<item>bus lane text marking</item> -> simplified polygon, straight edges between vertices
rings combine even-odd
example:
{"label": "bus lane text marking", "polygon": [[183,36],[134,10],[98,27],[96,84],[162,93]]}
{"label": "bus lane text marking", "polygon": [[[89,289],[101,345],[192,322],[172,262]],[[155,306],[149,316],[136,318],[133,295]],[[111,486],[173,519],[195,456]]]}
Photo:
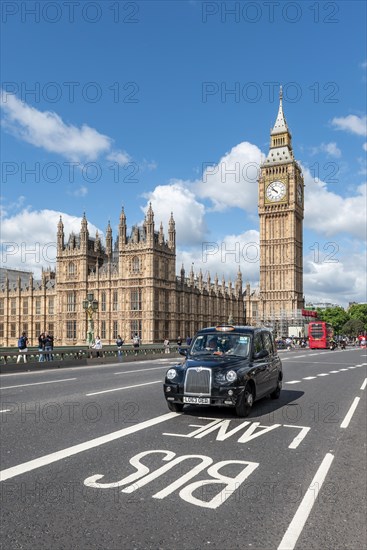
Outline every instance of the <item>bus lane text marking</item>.
{"label": "bus lane text marking", "polygon": [[[215,509],[225,502],[239,487],[259,465],[259,463],[241,460],[226,460],[213,464],[213,459],[204,455],[185,455],[176,457],[175,452],[164,450],[151,450],[141,452],[130,459],[130,464],[136,468],[136,472],[129,475],[118,481],[110,483],[102,483],[98,481],[105,476],[98,474],[94,475],[84,480],[84,485],[91,488],[106,489],[126,486],[120,491],[129,495],[153,481],[184,461],[199,460],[199,463],[166,487],[153,495],[152,498],[162,499],[180,489],[179,494],[180,498],[191,504],[204,508]],[[142,458],[155,454],[163,454],[162,461],[168,463],[151,472],[148,467],[140,462]],[[242,467],[239,473],[232,477],[219,472],[229,465],[241,465]],[[209,500],[204,499],[206,495],[213,494],[206,491],[204,487],[218,485],[225,486]],[[205,469],[210,478],[190,483],[183,488],[185,484]]]}
{"label": "bus lane text marking", "polygon": [[241,443],[246,443],[269,432],[281,427],[295,429],[299,430],[299,432],[287,447],[291,449],[296,449],[306,436],[311,428],[297,425],[275,424],[268,426],[261,426],[259,422],[255,422],[245,421],[229,430],[231,420],[225,419],[219,419],[213,420],[206,417],[199,417],[200,420],[212,420],[206,425],[189,424],[189,427],[198,428],[186,434],[178,433],[171,433],[165,432],[161,435],[177,437],[201,439],[217,430],[216,441],[224,441],[236,434],[241,430],[245,430],[236,442]]}

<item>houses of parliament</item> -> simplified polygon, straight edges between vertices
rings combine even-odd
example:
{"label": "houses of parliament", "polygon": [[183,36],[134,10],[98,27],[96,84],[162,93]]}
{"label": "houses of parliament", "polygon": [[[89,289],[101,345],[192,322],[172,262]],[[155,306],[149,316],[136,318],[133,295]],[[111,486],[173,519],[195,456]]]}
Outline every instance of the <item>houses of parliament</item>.
{"label": "houses of parliament", "polygon": [[114,238],[109,222],[107,227],[104,247],[98,234],[90,236],[87,218],[83,216],[79,233],[66,236],[61,217],[57,227],[57,249],[56,270],[43,270],[41,280],[33,280],[34,275],[3,268],[0,290],[0,346],[16,346],[18,335],[25,331],[32,345],[36,345],[39,334],[46,330],[54,335],[56,345],[85,345],[88,326],[87,314],[83,306],[88,294],[92,294],[98,305],[93,317],[95,335],[99,335],[105,344],[114,343],[118,334],[128,343],[136,332],[144,343],[162,342],[165,338],[175,341],[178,336],[185,338],[203,327],[225,323],[258,325],[279,323],[281,319],[294,316],[304,305],[302,252],[304,201],[304,185],[301,170],[293,155],[292,138],[283,112],[282,95],[280,90],[279,111],[271,133],[269,153],[261,166],[258,184],[258,209],[260,224],[260,287],[252,290],[248,282],[244,287],[240,268],[234,281],[211,279],[209,274],[204,278],[201,271],[195,274],[192,265],[188,274],[182,265],[180,272],[176,275],[176,231],[173,213],[168,224],[168,235],[164,234],[162,223],[157,231],[151,204],[148,209],[142,226],[133,226],[128,234],[125,212],[121,210],[117,234]]}

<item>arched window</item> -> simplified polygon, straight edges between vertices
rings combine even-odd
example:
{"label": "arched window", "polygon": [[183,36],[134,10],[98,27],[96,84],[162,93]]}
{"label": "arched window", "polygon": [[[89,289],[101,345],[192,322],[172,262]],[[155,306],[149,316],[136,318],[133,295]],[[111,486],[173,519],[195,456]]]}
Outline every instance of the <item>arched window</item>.
{"label": "arched window", "polygon": [[68,265],[68,274],[69,276],[73,276],[76,275],[76,267],[74,263],[72,262],[71,261]]}

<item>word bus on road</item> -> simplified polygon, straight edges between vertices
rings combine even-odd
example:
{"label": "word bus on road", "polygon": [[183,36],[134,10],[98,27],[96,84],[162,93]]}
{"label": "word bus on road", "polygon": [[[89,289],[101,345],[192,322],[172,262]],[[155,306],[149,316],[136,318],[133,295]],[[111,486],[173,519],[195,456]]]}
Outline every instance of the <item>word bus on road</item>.
{"label": "word bus on road", "polygon": [[334,332],[331,324],[323,321],[319,321],[315,322],[310,322],[308,327],[309,347],[311,349],[326,349],[330,347],[330,342],[334,335]]}

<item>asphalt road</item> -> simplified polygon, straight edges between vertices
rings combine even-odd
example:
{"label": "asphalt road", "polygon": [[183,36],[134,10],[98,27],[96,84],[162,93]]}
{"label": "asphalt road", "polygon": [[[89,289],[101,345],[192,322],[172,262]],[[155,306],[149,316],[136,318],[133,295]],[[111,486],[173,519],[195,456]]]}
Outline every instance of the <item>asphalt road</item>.
{"label": "asphalt road", "polygon": [[285,382],[279,401],[264,399],[256,403],[248,419],[238,419],[230,408],[189,407],[183,415],[169,412],[163,396],[162,386],[165,370],[174,362],[170,357],[153,361],[1,375],[1,547],[5,549],[203,549],[231,549],[363,550],[367,548],[366,525],[366,350],[348,349],[344,351],[281,351]]}

